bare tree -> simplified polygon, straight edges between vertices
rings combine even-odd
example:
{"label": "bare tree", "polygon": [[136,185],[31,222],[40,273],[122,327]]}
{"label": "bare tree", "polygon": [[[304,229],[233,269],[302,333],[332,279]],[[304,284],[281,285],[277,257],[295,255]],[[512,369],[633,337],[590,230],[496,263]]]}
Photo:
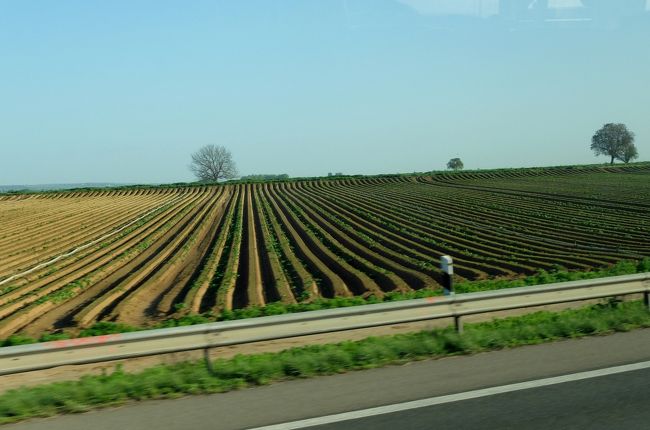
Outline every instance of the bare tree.
{"label": "bare tree", "polygon": [[[625,124],[620,124],[608,123],[598,130],[592,138],[591,148],[595,153],[595,155],[606,155],[611,157],[610,164],[613,164],[615,159],[622,160],[626,151],[630,151],[629,147],[634,147],[634,133],[628,130]],[[629,154],[632,156],[636,148]]]}
{"label": "bare tree", "polygon": [[221,179],[231,179],[237,176],[237,170],[231,154],[225,147],[216,145],[208,145],[201,148],[196,152],[192,154],[192,160],[189,167],[199,180],[204,181],[215,182]]}
{"label": "bare tree", "polygon": [[461,170],[464,168],[464,164],[460,158],[451,158],[447,164],[447,168],[450,169],[457,171],[455,170]]}

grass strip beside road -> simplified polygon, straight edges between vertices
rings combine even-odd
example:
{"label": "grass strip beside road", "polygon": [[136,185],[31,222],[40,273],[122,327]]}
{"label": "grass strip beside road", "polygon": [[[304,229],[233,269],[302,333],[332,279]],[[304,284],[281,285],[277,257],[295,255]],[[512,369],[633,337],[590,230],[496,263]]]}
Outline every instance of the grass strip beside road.
{"label": "grass strip beside road", "polygon": [[118,368],[112,373],[99,376],[85,376],[79,380],[15,389],[0,395],[0,423],[8,423],[34,417],[44,417],[57,414],[82,412],[96,408],[119,405],[131,401],[180,397],[184,395],[215,393],[291,379],[319,376],[453,355],[467,354],[592,335],[602,335],[639,328],[650,327],[650,313],[641,301],[625,302],[610,300],[600,304],[558,312],[538,312],[531,314],[466,325],[464,333],[459,335],[452,327],[416,333],[367,338],[363,340],[293,348],[281,352],[237,356],[233,358],[214,360],[211,372],[203,362],[190,362],[172,365],[159,365],[135,374],[125,373]]}

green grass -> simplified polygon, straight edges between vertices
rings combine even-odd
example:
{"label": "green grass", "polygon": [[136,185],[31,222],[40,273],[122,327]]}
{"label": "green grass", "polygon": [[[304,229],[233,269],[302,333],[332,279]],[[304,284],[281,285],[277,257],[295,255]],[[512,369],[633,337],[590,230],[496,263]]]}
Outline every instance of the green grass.
{"label": "green grass", "polygon": [[174,398],[182,395],[215,393],[291,379],[311,377],[384,366],[418,360],[507,348],[556,340],[625,331],[650,326],[650,311],[640,302],[623,302],[610,300],[601,304],[559,312],[543,312],[467,325],[462,335],[450,328],[407,334],[367,338],[363,340],[292,348],[281,352],[238,356],[214,361],[211,370],[202,362],[190,362],[173,365],[160,365],[135,374],[128,374],[118,368],[112,373],[99,376],[84,376],[79,380],[15,389],[0,395],[0,424],[33,417],[43,417],[63,413],[71,413],[147,399]]}
{"label": "green grass", "polygon": [[[99,322],[75,335],[69,332],[45,333],[38,338],[34,338],[18,334],[0,341],[0,347],[32,343],[65,338],[94,336],[150,329],[165,328],[258,317],[362,305],[391,301],[397,301],[443,295],[442,291],[427,289],[403,293],[389,293],[381,298],[373,297],[340,297],[329,299],[317,299],[307,303],[287,304],[278,302],[270,303],[265,306],[223,311],[217,315],[211,314],[190,314],[170,319],[151,327],[138,327],[112,322]],[[553,271],[540,271],[534,275],[514,280],[498,279],[466,282],[455,284],[455,292],[462,293],[495,290],[501,289],[607,277],[639,273],[650,272],[650,257],[639,261],[623,261],[611,266],[587,272],[579,272],[569,271],[559,266]]]}

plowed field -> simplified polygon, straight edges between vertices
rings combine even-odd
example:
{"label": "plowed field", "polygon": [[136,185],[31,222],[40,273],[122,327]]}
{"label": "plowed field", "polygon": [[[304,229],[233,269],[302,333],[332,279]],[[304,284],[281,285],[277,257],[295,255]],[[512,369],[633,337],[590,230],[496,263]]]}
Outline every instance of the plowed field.
{"label": "plowed field", "polygon": [[650,255],[650,165],[639,165],[582,169],[525,169],[481,173],[441,174],[426,176],[301,181],[274,183],[0,196],[0,339],[17,332],[36,334],[56,328],[84,327],[106,320],[144,326],[188,313],[216,312],[279,301],[290,303],[325,297],[360,295],[380,296],[388,292],[439,287],[438,258],[445,253],[454,257],[457,280],[521,276],[560,265],[570,269],[583,270]]}

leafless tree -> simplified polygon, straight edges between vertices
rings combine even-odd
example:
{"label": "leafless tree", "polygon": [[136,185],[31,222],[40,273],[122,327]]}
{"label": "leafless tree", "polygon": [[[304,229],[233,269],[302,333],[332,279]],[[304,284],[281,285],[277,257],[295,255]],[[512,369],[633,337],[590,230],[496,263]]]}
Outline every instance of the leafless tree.
{"label": "leafless tree", "polygon": [[215,182],[221,179],[231,179],[237,176],[237,168],[232,158],[232,154],[225,147],[216,145],[206,145],[193,154],[191,163],[189,167],[199,180],[204,181]]}

